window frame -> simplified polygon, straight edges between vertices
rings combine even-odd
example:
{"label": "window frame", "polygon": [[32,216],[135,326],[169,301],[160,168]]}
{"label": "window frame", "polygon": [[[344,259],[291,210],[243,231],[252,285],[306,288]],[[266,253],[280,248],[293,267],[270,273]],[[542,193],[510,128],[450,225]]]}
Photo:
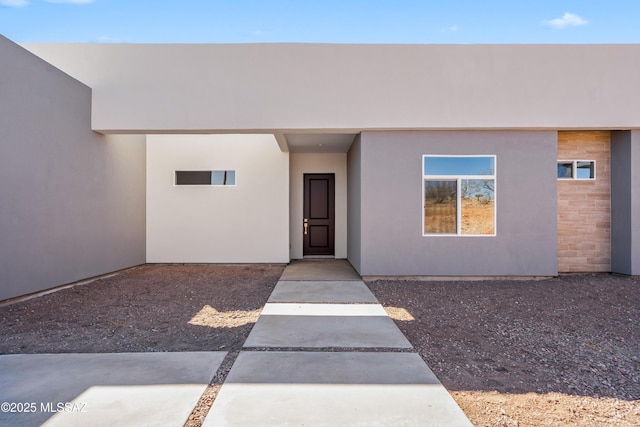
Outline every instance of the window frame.
{"label": "window frame", "polygon": [[[235,187],[238,185],[237,178],[237,169],[181,169],[179,170],[174,170],[173,175],[173,186],[176,187]],[[210,175],[210,184],[178,184],[178,172],[208,172]],[[213,184],[213,172],[234,172],[234,184]]]}
{"label": "window frame", "polygon": [[[423,154],[421,160],[422,177],[421,182],[422,204],[422,237],[495,237],[497,234],[497,155],[493,154],[459,155],[437,154]],[[493,234],[462,234],[462,193],[461,189],[463,180],[493,180],[494,184],[493,195],[493,202],[494,206],[493,213]],[[456,233],[427,233],[425,229],[426,216],[425,185],[426,181],[456,181]],[[493,175],[465,175],[461,174],[451,175],[430,175],[425,173],[425,159],[428,158],[475,158],[488,157],[493,159]]]}
{"label": "window frame", "polygon": [[[559,158],[557,161],[557,165],[561,163],[572,163],[572,177],[561,177],[557,176],[557,181],[575,181],[573,180],[582,181],[595,181],[597,178],[597,165],[596,160],[592,159],[591,160],[583,159],[568,159],[564,160]],[[593,163],[593,178],[577,178],[577,164],[580,162],[586,162]]]}

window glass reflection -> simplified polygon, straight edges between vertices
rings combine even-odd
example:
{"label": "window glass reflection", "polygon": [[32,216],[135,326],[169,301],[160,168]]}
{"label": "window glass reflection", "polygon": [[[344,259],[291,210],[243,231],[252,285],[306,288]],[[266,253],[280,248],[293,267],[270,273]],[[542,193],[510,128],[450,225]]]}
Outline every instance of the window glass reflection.
{"label": "window glass reflection", "polygon": [[573,174],[573,163],[571,162],[558,162],[557,167],[557,177],[560,178],[572,178]]}
{"label": "window glass reflection", "polygon": [[425,233],[437,233],[456,234],[457,230],[457,181],[434,181],[428,180],[424,182],[425,188],[425,223],[424,225]]}
{"label": "window glass reflection", "polygon": [[494,186],[495,182],[493,179],[482,180],[478,179],[468,180],[463,179],[461,182],[461,213],[462,217],[461,224],[461,234],[472,235],[490,235],[495,233],[495,190]]}
{"label": "window glass reflection", "polygon": [[428,175],[495,175],[494,161],[494,157],[424,157],[424,169],[423,174]]}
{"label": "window glass reflection", "polygon": [[211,172],[212,185],[235,185],[235,171],[231,170],[227,170],[223,171],[219,170],[216,170]]}
{"label": "window glass reflection", "polygon": [[578,179],[595,179],[595,165],[593,161],[578,161],[576,168],[576,174]]}

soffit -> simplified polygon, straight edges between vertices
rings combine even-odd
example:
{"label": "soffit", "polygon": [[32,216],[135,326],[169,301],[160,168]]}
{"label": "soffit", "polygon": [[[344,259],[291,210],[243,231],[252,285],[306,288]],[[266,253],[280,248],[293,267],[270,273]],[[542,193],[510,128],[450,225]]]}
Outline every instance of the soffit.
{"label": "soffit", "polygon": [[285,135],[290,152],[295,153],[347,153],[356,135],[355,133],[319,133],[307,134],[289,133]]}

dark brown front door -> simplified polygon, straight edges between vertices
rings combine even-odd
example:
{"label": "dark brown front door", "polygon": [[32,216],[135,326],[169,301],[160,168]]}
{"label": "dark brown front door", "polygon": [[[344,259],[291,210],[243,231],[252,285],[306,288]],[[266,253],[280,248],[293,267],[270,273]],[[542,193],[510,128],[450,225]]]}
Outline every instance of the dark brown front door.
{"label": "dark brown front door", "polygon": [[335,198],[335,179],[334,174],[304,174],[304,219],[303,221],[304,233],[303,255],[307,256],[312,255],[334,255]]}

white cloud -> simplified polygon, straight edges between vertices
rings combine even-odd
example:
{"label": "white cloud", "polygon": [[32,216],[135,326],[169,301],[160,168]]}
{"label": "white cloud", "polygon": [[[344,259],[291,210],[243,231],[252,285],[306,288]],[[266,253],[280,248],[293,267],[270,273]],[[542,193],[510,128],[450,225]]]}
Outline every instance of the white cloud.
{"label": "white cloud", "polygon": [[452,25],[448,27],[443,29],[442,32],[449,33],[454,33],[459,31],[459,26],[457,25]]}
{"label": "white cloud", "polygon": [[543,25],[556,29],[563,29],[568,27],[579,26],[583,26],[588,24],[588,21],[573,13],[566,12],[562,17],[550,20],[544,21]]}
{"label": "white cloud", "polygon": [[28,1],[26,0],[0,0],[0,6],[13,7],[20,7],[28,5]]}
{"label": "white cloud", "polygon": [[93,2],[95,0],[46,0],[44,1],[48,3],[63,4],[88,4]]}

